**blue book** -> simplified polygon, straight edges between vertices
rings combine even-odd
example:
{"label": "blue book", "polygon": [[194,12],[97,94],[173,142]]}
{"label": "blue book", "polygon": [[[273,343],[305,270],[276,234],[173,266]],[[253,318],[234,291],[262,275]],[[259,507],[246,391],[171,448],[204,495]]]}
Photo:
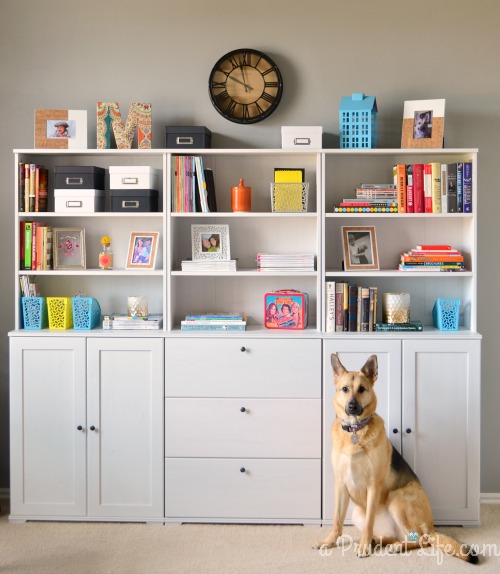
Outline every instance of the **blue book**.
{"label": "blue book", "polygon": [[463,213],[472,213],[472,161],[466,161],[463,165],[463,186],[462,184],[463,192]]}

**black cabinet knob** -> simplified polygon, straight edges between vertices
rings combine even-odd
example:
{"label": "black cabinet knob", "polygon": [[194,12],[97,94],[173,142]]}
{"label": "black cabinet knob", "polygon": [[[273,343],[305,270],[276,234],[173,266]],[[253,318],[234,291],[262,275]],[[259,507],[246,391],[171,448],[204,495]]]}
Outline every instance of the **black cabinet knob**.
{"label": "black cabinet knob", "polygon": [[245,473],[246,471],[245,467],[241,467],[240,470],[241,473]]}
{"label": "black cabinet knob", "polygon": [[399,432],[397,428],[394,428],[393,430],[393,434],[398,434],[398,432]]}
{"label": "black cabinet knob", "polygon": [[96,427],[92,425],[92,426],[89,427],[91,431],[95,431],[96,429]]}
{"label": "black cabinet knob", "polygon": [[77,430],[82,431],[80,430],[84,430],[83,429],[82,425],[78,425],[77,428]]}
{"label": "black cabinet knob", "polygon": [[407,428],[406,431],[407,434],[411,434],[412,431],[411,428]]}
{"label": "black cabinet knob", "polygon": [[246,351],[246,347],[244,346],[243,345],[240,349],[241,352],[245,352]]}
{"label": "black cabinet knob", "polygon": [[240,412],[244,413],[245,411],[246,413],[246,409],[245,407],[241,407],[240,410]]}

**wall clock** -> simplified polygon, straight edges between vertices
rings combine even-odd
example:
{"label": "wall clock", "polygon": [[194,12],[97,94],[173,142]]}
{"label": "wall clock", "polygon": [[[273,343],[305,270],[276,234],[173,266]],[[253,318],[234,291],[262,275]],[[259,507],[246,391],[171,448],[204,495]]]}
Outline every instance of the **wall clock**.
{"label": "wall clock", "polygon": [[283,90],[283,83],[281,74],[277,66],[270,57],[259,51],[252,49],[237,49],[226,54],[217,61],[212,70],[209,79],[209,92],[211,100],[216,110],[224,117],[230,121],[242,124],[249,124],[261,121],[273,113],[280,102]]}

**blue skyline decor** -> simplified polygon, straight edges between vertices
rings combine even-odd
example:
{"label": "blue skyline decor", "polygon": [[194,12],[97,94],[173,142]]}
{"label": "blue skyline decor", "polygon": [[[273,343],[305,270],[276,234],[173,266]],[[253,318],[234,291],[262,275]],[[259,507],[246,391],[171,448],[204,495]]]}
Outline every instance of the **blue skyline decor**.
{"label": "blue skyline decor", "polygon": [[364,93],[355,92],[350,96],[342,97],[339,111],[340,119],[340,148],[377,148],[377,105],[375,96],[365,96]]}

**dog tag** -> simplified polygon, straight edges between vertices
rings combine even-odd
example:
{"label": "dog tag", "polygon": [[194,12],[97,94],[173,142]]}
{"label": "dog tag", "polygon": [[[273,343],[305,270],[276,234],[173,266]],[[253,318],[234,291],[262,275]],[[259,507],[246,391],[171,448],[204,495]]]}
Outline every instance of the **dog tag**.
{"label": "dog tag", "polygon": [[357,436],[356,433],[353,433],[352,435],[352,439],[351,439],[353,444],[358,444],[359,441]]}

